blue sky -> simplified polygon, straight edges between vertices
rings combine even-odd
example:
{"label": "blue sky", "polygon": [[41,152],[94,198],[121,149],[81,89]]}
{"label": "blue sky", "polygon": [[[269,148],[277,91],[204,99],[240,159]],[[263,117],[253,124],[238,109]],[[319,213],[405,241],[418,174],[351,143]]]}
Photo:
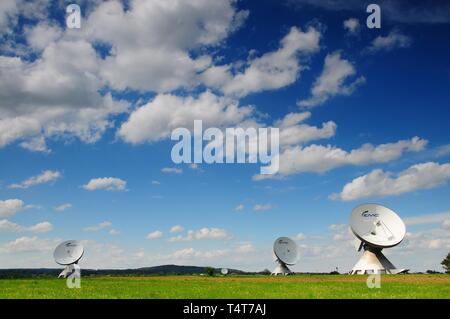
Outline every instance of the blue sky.
{"label": "blue sky", "polygon": [[[277,236],[290,236],[298,241],[302,256],[295,271],[349,270],[358,258],[347,224],[351,209],[361,203],[376,202],[392,208],[406,221],[408,235],[402,244],[386,252],[396,266],[416,270],[437,269],[450,247],[450,185],[449,102],[450,56],[448,5],[437,1],[425,9],[415,2],[406,7],[381,0],[382,28],[367,29],[365,6],[355,2],[299,1],[198,1],[198,6],[186,1],[128,1],[125,6],[119,1],[80,2],[83,17],[81,30],[68,30],[65,25],[65,3],[59,1],[6,1],[0,12],[0,267],[55,267],[51,256],[54,246],[63,239],[81,239],[86,245],[82,268],[135,267],[172,263],[260,270],[274,267],[271,246]],[[196,167],[172,163],[170,133],[176,123],[191,128],[193,119],[203,119],[209,126],[223,128],[249,125],[276,126],[290,114],[304,118],[283,127],[295,141],[281,146],[280,173],[264,180],[256,180],[260,164],[203,164]],[[247,115],[231,113],[228,106],[235,105]],[[419,8],[427,12],[426,19],[413,13]]]}

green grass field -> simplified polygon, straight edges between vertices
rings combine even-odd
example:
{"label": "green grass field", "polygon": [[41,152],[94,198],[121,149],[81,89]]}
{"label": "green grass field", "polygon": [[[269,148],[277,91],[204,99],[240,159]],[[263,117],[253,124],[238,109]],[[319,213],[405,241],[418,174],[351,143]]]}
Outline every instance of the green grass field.
{"label": "green grass field", "polygon": [[29,279],[0,279],[0,299],[11,298],[184,298],[188,299],[207,298],[233,298],[266,299],[277,298],[288,299],[299,298],[303,299],[316,298],[441,298],[450,299],[450,275],[391,275],[382,277],[380,289],[369,289],[366,284],[366,276],[330,275],[297,275],[286,277],[250,276],[206,277],[202,276],[160,276],[138,277],[83,277],[81,283],[81,289],[68,289],[64,279],[51,279],[47,278]]}

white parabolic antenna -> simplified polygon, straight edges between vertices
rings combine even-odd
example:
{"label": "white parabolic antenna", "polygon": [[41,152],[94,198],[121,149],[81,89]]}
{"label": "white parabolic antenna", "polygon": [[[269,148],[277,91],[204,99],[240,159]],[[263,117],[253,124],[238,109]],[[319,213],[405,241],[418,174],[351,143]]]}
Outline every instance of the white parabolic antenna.
{"label": "white parabolic antenna", "polygon": [[273,251],[276,258],[278,265],[271,275],[288,275],[293,273],[288,267],[288,265],[293,265],[297,263],[299,258],[298,247],[296,243],[291,239],[287,237],[281,237],[276,239],[273,246]]}
{"label": "white parabolic antenna", "polygon": [[406,229],[405,225],[401,219],[393,210],[378,204],[365,204],[355,207],[351,213],[350,220],[350,226],[353,233],[361,242],[359,250],[364,249],[364,253],[352,270],[350,274],[377,274],[381,273],[392,274],[402,273],[408,271],[405,269],[397,269],[381,252],[383,248],[389,248],[398,245],[403,239],[406,233]]}
{"label": "white parabolic antenna", "polygon": [[63,242],[57,246],[55,250],[53,255],[55,260],[58,264],[66,266],[63,270],[58,277],[65,277],[74,270],[74,266],[80,260],[84,253],[84,248],[82,244],[78,241],[74,240],[69,240]]}
{"label": "white parabolic antenna", "polygon": [[221,271],[222,275],[227,275],[229,272],[230,271],[226,268],[222,268]]}

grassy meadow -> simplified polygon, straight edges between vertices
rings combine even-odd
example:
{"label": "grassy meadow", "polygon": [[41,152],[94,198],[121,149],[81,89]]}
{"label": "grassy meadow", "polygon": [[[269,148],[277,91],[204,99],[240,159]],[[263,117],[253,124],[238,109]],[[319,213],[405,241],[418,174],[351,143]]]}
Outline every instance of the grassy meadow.
{"label": "grassy meadow", "polygon": [[382,277],[380,289],[369,289],[366,284],[367,276],[329,275],[297,275],[285,277],[255,276],[218,276],[214,277],[198,276],[158,276],[136,277],[82,277],[81,289],[67,289],[65,279],[47,278],[13,279],[0,279],[0,298],[118,298],[160,298],[193,299],[206,298],[219,299],[224,298],[263,299],[282,298],[280,299],[341,298],[440,298],[450,299],[450,275],[390,275]]}

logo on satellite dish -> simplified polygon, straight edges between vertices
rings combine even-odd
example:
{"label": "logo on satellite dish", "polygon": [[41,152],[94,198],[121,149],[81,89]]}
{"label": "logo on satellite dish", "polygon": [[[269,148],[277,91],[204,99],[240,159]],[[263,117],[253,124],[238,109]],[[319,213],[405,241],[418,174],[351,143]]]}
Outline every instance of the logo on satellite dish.
{"label": "logo on satellite dish", "polygon": [[379,214],[377,213],[371,213],[367,210],[363,212],[362,212],[361,216],[366,217],[364,218],[375,217],[379,217]]}
{"label": "logo on satellite dish", "polygon": [[285,240],[281,239],[277,242],[280,244],[289,244],[289,242],[287,241],[283,241]]}

